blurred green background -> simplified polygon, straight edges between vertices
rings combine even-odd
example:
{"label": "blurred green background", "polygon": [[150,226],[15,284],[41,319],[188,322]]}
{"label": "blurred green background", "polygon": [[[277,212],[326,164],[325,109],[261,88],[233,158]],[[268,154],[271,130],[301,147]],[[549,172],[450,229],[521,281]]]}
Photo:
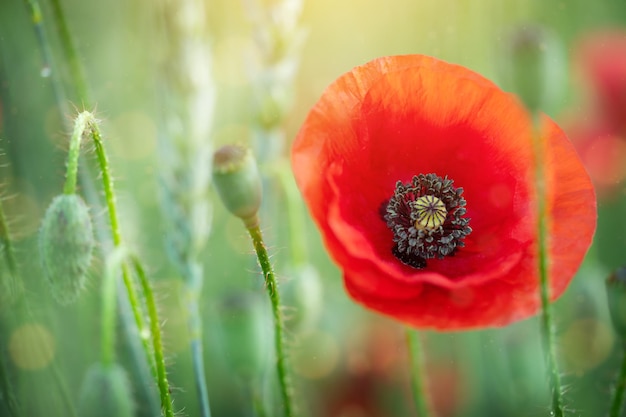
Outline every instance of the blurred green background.
{"label": "blurred green background", "polygon": [[[70,114],[60,112],[49,77],[42,77],[42,55],[27,6],[22,0],[0,0],[0,181],[25,286],[35,317],[0,308],[0,350],[26,416],[68,416],[60,391],[65,384],[70,399],[77,402],[85,372],[100,356],[99,291],[104,259],[97,254],[86,290],[77,303],[62,308],[50,298],[37,256],[37,231],[46,206],[62,189],[69,123],[84,104],[68,99]],[[276,157],[261,167],[267,172],[287,156],[289,140],[294,137],[307,112],[328,84],[349,69],[379,56],[410,53],[427,54],[468,67],[498,82],[508,35],[521,26],[538,24],[550,30],[563,45],[563,78],[568,86],[548,114],[566,124],[573,113],[584,119],[590,101],[587,84],[579,78],[574,59],[577,44],[588,32],[626,26],[626,4],[622,0],[570,1],[514,0],[430,0],[348,1],[304,0],[298,24],[307,34],[301,49],[293,56],[298,65],[287,111],[273,128],[282,130],[287,141]],[[182,282],[166,256],[163,212],[160,205],[158,144],[160,100],[157,90],[162,37],[154,1],[139,0],[102,2],[65,0],[62,4],[85,70],[114,173],[124,239],[144,260],[157,293],[175,409],[190,417],[199,414],[192,375],[186,308],[180,296]],[[291,321],[288,334],[298,405],[304,415],[338,417],[413,416],[403,330],[399,324],[369,312],[347,299],[338,269],[332,264],[308,215],[300,236],[306,241],[308,261],[294,266],[293,240],[286,210],[305,210],[297,201],[288,206],[285,192],[276,184],[267,191],[273,206],[263,225]],[[270,409],[277,409],[267,301],[250,242],[240,221],[227,214],[211,190],[213,211],[211,233],[201,258],[205,268],[201,310],[204,322],[205,364],[213,416],[254,416],[246,380],[260,388]],[[501,329],[456,333],[424,332],[428,389],[438,416],[547,416],[549,399],[536,318]],[[610,385],[620,361],[619,341],[611,327],[605,301],[604,278],[624,261],[626,230],[624,184],[613,184],[611,193],[602,195],[599,205],[599,226],[591,253],[567,292],[556,304],[560,362],[567,386],[566,401],[575,416],[602,416],[608,407]],[[259,116],[249,60],[258,53],[246,1],[206,0],[207,23],[217,100],[210,139],[214,147],[233,142],[252,143]],[[132,379],[137,416],[152,415],[125,334],[120,331],[118,358]],[[67,86],[70,75],[61,54],[48,1],[42,0],[43,24],[52,49],[53,67]],[[91,146],[85,146],[81,163],[94,158]],[[91,214],[103,221],[107,214],[100,209]],[[238,313],[252,308],[251,319]],[[8,412],[0,400],[0,416]]]}

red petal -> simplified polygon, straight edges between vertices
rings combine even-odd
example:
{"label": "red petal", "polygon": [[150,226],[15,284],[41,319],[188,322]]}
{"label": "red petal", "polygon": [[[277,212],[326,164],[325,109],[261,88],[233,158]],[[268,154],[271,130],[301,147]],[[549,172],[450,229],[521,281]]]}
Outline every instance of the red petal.
{"label": "red petal", "polygon": [[[294,144],[292,161],[296,178],[333,258],[343,269],[346,286],[353,298],[367,306],[417,326],[445,329],[500,325],[531,315],[537,310],[536,205],[534,194],[534,169],[530,123],[525,112],[517,101],[480,76],[464,68],[421,56],[402,56],[375,60],[339,78],[325,93],[309,115]],[[464,188],[473,232],[455,256],[439,260],[429,260],[427,269],[419,270],[401,264],[391,253],[393,236],[379,215],[379,208],[392,195],[396,181],[408,182],[413,175],[431,173],[452,178],[457,186]],[[583,257],[595,228],[595,201],[590,182],[572,147],[558,127],[548,120],[545,135],[548,147],[546,157],[552,234],[551,247],[554,296],[565,288]],[[585,222],[579,243],[562,242],[559,235],[578,227]]]}

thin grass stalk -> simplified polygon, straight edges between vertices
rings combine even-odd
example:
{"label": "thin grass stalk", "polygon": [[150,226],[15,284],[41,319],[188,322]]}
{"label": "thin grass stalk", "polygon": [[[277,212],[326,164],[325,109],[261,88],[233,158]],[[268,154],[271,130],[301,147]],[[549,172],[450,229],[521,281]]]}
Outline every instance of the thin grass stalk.
{"label": "thin grass stalk", "polygon": [[201,417],[211,416],[204,360],[200,300],[204,279],[204,268],[200,260],[200,254],[210,233],[211,204],[207,195],[210,183],[212,144],[210,139],[216,88],[212,80],[211,54],[204,2],[196,0],[175,1],[161,0],[159,18],[163,38],[160,43],[161,51],[165,51],[160,67],[160,77],[159,81],[163,128],[159,140],[161,200],[166,224],[166,238],[170,260],[184,281],[183,298],[188,314],[188,325],[194,380]]}

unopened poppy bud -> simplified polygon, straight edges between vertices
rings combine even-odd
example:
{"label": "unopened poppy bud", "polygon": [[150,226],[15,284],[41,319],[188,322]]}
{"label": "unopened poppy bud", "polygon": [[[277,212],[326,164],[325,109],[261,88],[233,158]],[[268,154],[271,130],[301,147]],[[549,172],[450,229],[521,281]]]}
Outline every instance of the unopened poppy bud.
{"label": "unopened poppy bud", "polygon": [[227,209],[233,214],[243,220],[247,227],[253,227],[258,223],[257,215],[261,202],[262,186],[260,176],[256,162],[249,148],[238,145],[226,145],[215,152],[213,160],[213,181],[220,197]]}
{"label": "unopened poppy bud", "polygon": [[87,271],[90,265],[95,242],[89,209],[81,198],[74,194],[65,194],[56,197],[47,210],[43,220],[39,235],[39,247],[45,276],[50,286],[51,292],[55,299],[62,304],[68,304],[75,300],[84,286]]}
{"label": "unopened poppy bud", "polygon": [[129,380],[123,368],[117,364],[106,365],[98,363],[91,366],[88,370],[82,385],[78,405],[78,415],[82,417],[108,417],[112,416],[123,417],[130,417],[134,415],[134,407]]}
{"label": "unopened poppy bud", "polygon": [[626,267],[621,267],[616,270],[607,278],[606,283],[609,310],[615,331],[621,338],[626,339]]}
{"label": "unopened poppy bud", "polygon": [[563,93],[565,84],[564,80],[566,73],[562,48],[558,40],[547,31],[537,26],[530,26],[519,29],[512,33],[506,45],[506,50],[503,63],[504,69],[505,87],[518,95],[529,111],[533,112],[549,110]]}

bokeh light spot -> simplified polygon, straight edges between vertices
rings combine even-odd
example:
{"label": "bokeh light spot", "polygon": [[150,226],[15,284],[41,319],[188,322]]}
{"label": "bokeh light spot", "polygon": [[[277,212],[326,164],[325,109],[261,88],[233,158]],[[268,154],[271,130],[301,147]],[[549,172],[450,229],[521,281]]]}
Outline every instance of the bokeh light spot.
{"label": "bokeh light spot", "polygon": [[109,134],[111,147],[116,156],[128,160],[134,160],[146,158],[155,154],[157,135],[157,130],[153,121],[146,113],[139,111],[129,111],[113,119],[110,126],[111,130]]}
{"label": "bokeh light spot", "polygon": [[563,359],[569,371],[574,372],[579,374],[594,368],[603,362],[609,355],[613,347],[614,337],[611,328],[605,323],[594,318],[578,319],[571,323],[560,337],[559,342]]}
{"label": "bokeh light spot", "polygon": [[214,75],[217,82],[232,87],[239,87],[248,83],[249,77],[246,71],[249,71],[249,62],[250,57],[254,52],[250,39],[242,36],[230,35],[218,41],[215,47],[214,53],[215,57],[214,66]]}
{"label": "bokeh light spot", "polygon": [[35,323],[30,323],[21,326],[14,330],[9,339],[9,354],[14,364],[19,368],[27,370],[37,370],[47,367],[53,359],[55,354],[55,341],[53,335],[42,325]]}
{"label": "bokeh light spot", "polygon": [[339,357],[339,347],[336,341],[330,334],[320,331],[314,331],[302,336],[297,346],[292,352],[294,370],[303,377],[310,379],[317,379],[325,377],[331,373],[337,365]]}

